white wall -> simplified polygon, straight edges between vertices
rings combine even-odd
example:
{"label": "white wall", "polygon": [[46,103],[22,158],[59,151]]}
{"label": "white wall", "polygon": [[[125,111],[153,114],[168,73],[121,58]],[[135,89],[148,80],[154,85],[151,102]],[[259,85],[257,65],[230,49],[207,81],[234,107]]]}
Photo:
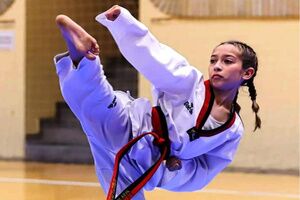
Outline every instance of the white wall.
{"label": "white wall", "polygon": [[12,46],[14,48],[8,50],[2,49],[0,51],[0,58],[1,62],[0,73],[0,97],[1,101],[0,106],[0,158],[22,158],[24,155],[24,143],[25,129],[24,125],[25,105],[25,83],[24,62],[25,54],[24,50],[25,46],[25,28],[24,24],[25,20],[25,4],[24,0],[19,0],[14,2],[7,12],[0,16],[0,32],[9,31],[14,34]]}

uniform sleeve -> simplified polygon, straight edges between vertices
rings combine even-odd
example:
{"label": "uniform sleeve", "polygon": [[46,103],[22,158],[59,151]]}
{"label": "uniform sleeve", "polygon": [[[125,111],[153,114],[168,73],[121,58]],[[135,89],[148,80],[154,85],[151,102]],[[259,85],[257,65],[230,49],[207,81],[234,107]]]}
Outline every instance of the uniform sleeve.
{"label": "uniform sleeve", "polygon": [[158,187],[173,191],[193,191],[200,190],[211,182],[215,176],[221,172],[225,167],[229,165],[232,161],[238,146],[240,140],[240,136],[236,138],[228,141],[222,145],[215,149],[201,156],[196,157],[191,159],[182,160],[182,169],[177,171],[171,172],[166,169],[165,170],[163,177]]}
{"label": "uniform sleeve", "polygon": [[121,13],[115,21],[109,21],[106,17],[104,12],[96,17],[96,20],[108,28],[115,40],[121,52],[126,59],[141,73],[153,84],[155,88],[161,91],[174,94],[175,93],[181,94],[192,88],[199,77],[200,72],[188,63],[185,58],[169,47],[161,43],[149,32],[148,28],[133,17],[126,9],[122,8]]}

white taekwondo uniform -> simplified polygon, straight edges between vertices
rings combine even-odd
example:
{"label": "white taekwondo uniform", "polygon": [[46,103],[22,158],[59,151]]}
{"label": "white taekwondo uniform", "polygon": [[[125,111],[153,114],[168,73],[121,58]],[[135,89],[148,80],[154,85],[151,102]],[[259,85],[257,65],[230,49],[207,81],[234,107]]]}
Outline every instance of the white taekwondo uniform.
{"label": "white taekwondo uniform", "polygon": [[[142,74],[152,83],[154,104],[160,106],[166,118],[171,143],[170,154],[179,158],[182,163],[182,169],[175,171],[169,171],[163,162],[154,175],[144,188],[150,190],[158,187],[173,191],[192,191],[201,189],[205,186],[232,161],[244,130],[242,122],[238,115],[234,113],[234,121],[226,129],[208,136],[191,137],[187,132],[195,126],[200,111],[203,105],[206,90],[202,73],[188,63],[186,59],[170,48],[162,44],[151,34],[147,28],[133,17],[126,9],[122,8],[120,14],[115,21],[107,20],[104,13],[97,15],[96,20],[108,28],[125,58]],[[133,99],[130,95],[120,91],[114,91],[106,79],[99,57],[94,60],[82,59],[75,69],[67,52],[56,56],[54,60],[63,97],[80,122],[89,142],[95,163],[96,172],[103,189],[107,193],[113,170],[115,153],[131,139],[142,133],[152,131],[151,116],[151,103],[145,98]],[[136,144],[122,160],[120,166],[117,193],[120,192],[149,168],[160,154],[158,148],[152,144],[154,139],[150,136],[142,139]],[[214,130],[222,125],[209,116],[203,128],[207,130]],[[144,199],[143,191],[141,191],[132,199]]]}

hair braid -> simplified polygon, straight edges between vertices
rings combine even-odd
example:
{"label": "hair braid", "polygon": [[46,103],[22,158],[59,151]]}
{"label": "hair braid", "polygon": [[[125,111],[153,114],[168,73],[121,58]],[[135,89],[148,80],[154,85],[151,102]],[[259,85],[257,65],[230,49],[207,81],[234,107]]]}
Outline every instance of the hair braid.
{"label": "hair braid", "polygon": [[249,79],[251,80],[247,81],[248,91],[249,91],[249,95],[252,101],[252,109],[255,114],[255,125],[254,132],[257,128],[261,128],[261,120],[259,116],[258,117],[258,112],[260,108],[256,101],[256,97],[257,95],[255,87],[253,81],[253,79]]}
{"label": "hair braid", "polygon": [[241,108],[241,106],[237,103],[238,95],[239,91],[238,93],[238,90],[234,100],[233,105],[235,110],[239,115]]}

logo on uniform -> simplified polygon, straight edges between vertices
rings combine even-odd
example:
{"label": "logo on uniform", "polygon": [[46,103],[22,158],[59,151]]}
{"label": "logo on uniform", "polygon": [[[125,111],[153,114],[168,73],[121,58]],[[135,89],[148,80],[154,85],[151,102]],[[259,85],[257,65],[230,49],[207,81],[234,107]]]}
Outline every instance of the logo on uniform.
{"label": "logo on uniform", "polygon": [[187,101],[187,102],[184,103],[184,105],[191,115],[193,114],[193,105],[192,101],[191,103]]}
{"label": "logo on uniform", "polygon": [[116,101],[116,97],[115,95],[113,100],[108,107],[110,109],[116,106],[117,102]]}

